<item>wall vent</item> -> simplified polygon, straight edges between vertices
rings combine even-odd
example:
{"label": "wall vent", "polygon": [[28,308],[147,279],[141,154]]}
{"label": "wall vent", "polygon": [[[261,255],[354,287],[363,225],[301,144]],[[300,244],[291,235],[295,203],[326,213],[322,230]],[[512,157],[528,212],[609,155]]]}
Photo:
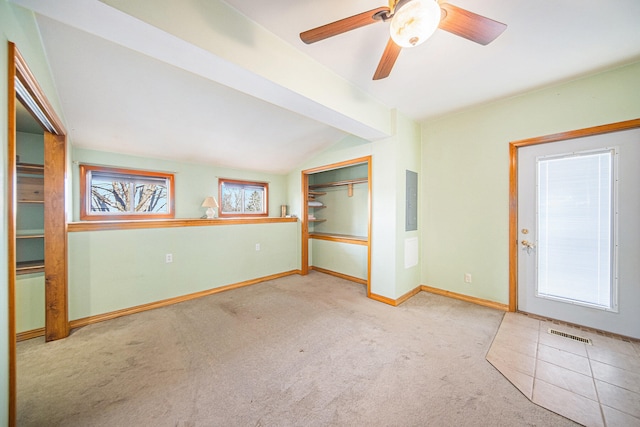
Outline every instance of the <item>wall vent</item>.
{"label": "wall vent", "polygon": [[557,335],[566,338],[581,342],[585,344],[592,345],[592,343],[590,339],[563,332],[549,327],[548,332],[550,334]]}

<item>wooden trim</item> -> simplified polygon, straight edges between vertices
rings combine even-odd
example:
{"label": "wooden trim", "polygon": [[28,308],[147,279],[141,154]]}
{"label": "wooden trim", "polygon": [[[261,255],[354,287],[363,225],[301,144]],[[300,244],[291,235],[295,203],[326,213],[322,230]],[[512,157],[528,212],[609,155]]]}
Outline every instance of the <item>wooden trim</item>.
{"label": "wooden trim", "polygon": [[[26,61],[13,42],[9,42],[9,55],[16,59],[10,62],[14,65],[11,79],[9,84],[15,99],[15,76],[21,82],[41,112],[51,124],[54,129],[49,131],[57,135],[66,135],[66,131],[64,126],[53,108],[49,102],[44,92],[29,68]],[[38,118],[34,116],[39,124],[43,125]],[[43,126],[44,131],[48,129]]]}
{"label": "wooden trim", "polygon": [[511,142],[510,144],[516,147],[520,147],[541,144],[561,141],[570,139],[574,139],[608,133],[632,129],[640,127],[640,118],[629,120],[580,129],[543,136],[519,140]]}
{"label": "wooden trim", "polygon": [[[236,180],[234,179],[218,178],[218,199],[219,205],[218,216],[221,218],[230,218],[253,217],[268,217],[269,213],[269,185],[267,182],[255,181]],[[265,196],[265,212],[261,214],[251,213],[222,213],[222,188],[225,183],[240,185],[257,186],[263,187]]]}
{"label": "wooden trim", "polygon": [[[84,164],[79,164],[80,203],[80,219],[84,221],[102,221],[125,220],[166,219],[171,219],[175,217],[175,185],[174,174],[161,172],[111,167],[100,166]],[[89,174],[93,172],[102,172],[123,175],[131,175],[143,177],[149,177],[166,179],[168,182],[168,212],[161,214],[146,213],[142,214],[96,214],[91,212],[91,191],[89,185]]]}
{"label": "wooden trim", "polygon": [[372,156],[367,156],[368,179],[367,183],[368,187],[368,216],[367,239],[367,294],[370,295],[371,293],[371,266],[372,238],[372,183],[373,179],[372,172]]}
{"label": "wooden trim", "polygon": [[368,291],[368,298],[380,302],[396,307],[398,304],[396,300],[376,294],[372,293],[373,292]]}
{"label": "wooden trim", "polygon": [[371,155],[344,161],[318,167],[307,169],[301,172],[307,174],[311,174],[330,170],[337,169],[349,166],[354,166],[354,165],[366,163],[371,161]]}
{"label": "wooden trim", "polygon": [[504,311],[509,311],[509,305],[488,300],[444,290],[424,285],[421,285],[420,289],[423,291],[447,297],[456,299],[499,310]]}
{"label": "wooden trim", "polygon": [[509,236],[508,244],[509,262],[509,312],[515,312],[517,309],[517,284],[518,266],[517,261],[518,239],[517,227],[518,219],[518,196],[517,187],[518,185],[517,176],[518,153],[516,145],[510,144],[509,149],[509,160],[510,164],[509,169]]}
{"label": "wooden trim", "polygon": [[137,229],[162,228],[218,226],[249,224],[284,223],[297,222],[299,218],[265,217],[258,217],[254,218],[194,219],[143,220],[135,221],[134,220],[124,221],[103,221],[77,222],[67,223],[67,230],[70,232],[79,232],[109,230],[122,230]]}
{"label": "wooden trim", "polygon": [[194,293],[128,308],[74,320],[70,321],[70,327],[73,329],[128,315],[168,306],[195,299],[247,286],[253,285],[267,281],[301,273],[299,269],[275,274],[241,282]]}
{"label": "wooden trim", "polygon": [[308,188],[308,174],[303,171],[301,173],[301,181],[302,185],[301,190],[301,195],[303,203],[302,214],[300,219],[301,223],[301,275],[307,275],[309,271],[309,252],[308,248],[309,242],[309,232],[308,228],[309,221],[308,216],[309,210],[308,201],[309,197]]}
{"label": "wooden trim", "polygon": [[372,299],[395,307],[400,305],[409,299],[417,294],[423,289],[419,286],[409,291],[400,297],[396,299],[394,299],[371,293],[369,296]]}
{"label": "wooden trim", "polygon": [[367,286],[367,280],[348,275],[330,270],[314,266],[310,266],[309,268],[314,271],[318,271],[318,272],[334,276],[343,279]]}
{"label": "wooden trim", "polygon": [[517,311],[518,275],[518,232],[517,228],[518,190],[518,149],[522,147],[562,141],[567,140],[633,129],[640,127],[640,118],[565,132],[510,142],[509,147],[509,303],[508,308],[511,313]]}
{"label": "wooden trim", "polygon": [[312,239],[323,240],[351,244],[367,246],[368,244],[368,240],[366,237],[343,235],[337,234],[321,233],[317,233],[309,233],[309,238]]}
{"label": "wooden trim", "polygon": [[16,184],[17,180],[16,159],[16,104],[15,79],[17,72],[18,52],[14,43],[8,42],[8,74],[7,88],[8,110],[8,135],[6,200],[7,206],[7,219],[8,283],[8,336],[9,340],[8,405],[8,425],[12,427],[16,425],[17,406],[16,395],[17,390],[16,335],[16,272],[15,268],[16,264]]}
{"label": "wooden trim", "polygon": [[39,329],[35,329],[18,333],[16,335],[16,341],[19,342],[27,340],[34,338],[40,337],[45,335],[45,328],[37,328]]}
{"label": "wooden trim", "polygon": [[66,145],[65,135],[54,135],[45,131],[44,138],[44,199],[46,208],[44,212],[45,294],[46,309],[45,318],[46,342],[67,337],[69,333],[68,313],[67,266],[67,243],[65,197]]}

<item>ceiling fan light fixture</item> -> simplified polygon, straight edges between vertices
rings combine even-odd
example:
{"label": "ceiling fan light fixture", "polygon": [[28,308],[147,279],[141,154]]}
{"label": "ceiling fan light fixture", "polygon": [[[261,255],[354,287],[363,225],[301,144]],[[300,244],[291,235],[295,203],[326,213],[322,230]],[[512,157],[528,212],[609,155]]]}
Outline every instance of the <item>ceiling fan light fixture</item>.
{"label": "ceiling fan light fixture", "polygon": [[390,29],[390,35],[394,42],[399,46],[404,48],[417,46],[427,40],[435,31],[438,27],[441,17],[441,10],[436,0],[411,0],[397,8],[391,20]]}

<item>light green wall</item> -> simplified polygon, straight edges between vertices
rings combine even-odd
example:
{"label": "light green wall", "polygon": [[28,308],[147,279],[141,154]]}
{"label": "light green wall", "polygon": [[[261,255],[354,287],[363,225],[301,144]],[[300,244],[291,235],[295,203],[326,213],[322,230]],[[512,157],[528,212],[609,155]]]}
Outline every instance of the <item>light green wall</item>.
{"label": "light green wall", "polygon": [[368,230],[368,184],[363,183],[353,185],[353,195],[349,198],[347,186],[329,187],[318,190],[327,193],[317,197],[317,200],[322,202],[327,208],[315,209],[309,209],[309,211],[314,213],[317,218],[323,218],[328,220],[325,222],[311,223],[310,231],[341,234],[360,236],[367,236]]}
{"label": "light green wall", "polygon": [[323,268],[332,271],[365,280],[367,280],[367,246],[321,240],[311,239],[309,251],[312,255],[309,262],[311,266]]}
{"label": "light green wall", "polygon": [[44,277],[44,273],[32,273],[18,276],[16,287],[16,331],[19,333],[45,327],[45,297],[44,288],[45,284]]}
{"label": "light green wall", "polygon": [[[630,65],[494,103],[424,123],[422,127],[423,149],[422,155],[423,167],[420,216],[422,243],[422,284],[501,303],[508,303],[508,200],[509,168],[508,145],[512,141],[632,119],[640,117],[640,62]],[[463,282],[464,273],[471,273],[474,281],[469,284]]]}
{"label": "light green wall", "polygon": [[[73,232],[68,235],[69,302],[70,320],[82,318],[293,270],[299,269],[300,233],[299,222],[291,223],[257,224],[108,231]],[[287,203],[286,176],[229,169],[205,165],[133,156],[74,148],[72,155],[74,218],[79,218],[78,163],[85,163],[130,168],[176,172],[176,218],[200,218],[206,210],[200,206],[205,197],[211,195],[217,196],[217,177],[269,182],[269,211],[271,216],[280,216],[280,205]],[[173,263],[165,263],[165,254],[173,254]],[[260,251],[255,251],[256,244],[260,244]]]}
{"label": "light green wall", "polygon": [[[0,116],[0,171],[0,187],[2,194],[6,194],[7,188],[7,162],[8,126],[7,121],[8,89],[6,84],[8,68],[8,42],[12,40],[16,44],[47,96],[54,109],[61,115],[56,93],[49,74],[49,69],[40,41],[40,36],[36,26],[33,14],[5,1],[0,1],[0,82]],[[5,315],[0,317],[0,424],[5,423],[8,418],[8,319]],[[8,230],[6,197],[1,197],[0,202],[0,242],[0,259],[7,259],[7,237]],[[0,312],[7,313],[8,309],[8,263],[0,263]]]}
{"label": "light green wall", "polygon": [[176,218],[198,218],[205,214],[206,209],[200,206],[206,196],[214,196],[218,199],[218,177],[225,178],[269,182],[269,216],[280,216],[280,206],[287,203],[287,196],[286,175],[271,174],[218,167],[207,165],[133,156],[78,148],[74,148],[72,153],[73,205],[73,221],[79,220],[79,164],[84,163],[137,169],[163,171],[175,173],[175,200]]}
{"label": "light green wall", "polygon": [[[372,293],[393,299],[420,285],[420,266],[404,271],[404,238],[416,234],[404,232],[404,205],[405,171],[410,169],[420,173],[420,126],[395,111],[391,114],[395,129],[392,137],[376,141],[370,142],[351,136],[345,138],[335,145],[316,156],[301,167],[289,174],[289,193],[292,212],[298,215],[302,212],[301,187],[301,171],[370,155],[372,156],[372,206],[371,289]],[[317,248],[314,247],[313,257],[317,256]]]}
{"label": "light green wall", "polygon": [[[297,269],[297,254],[299,250],[298,223],[274,223],[268,224],[234,225],[109,231],[73,232],[68,234],[69,250],[69,318],[73,320],[201,291]],[[165,263],[165,255],[170,253],[173,257],[173,263]],[[260,243],[260,251],[255,250],[256,243]]]}

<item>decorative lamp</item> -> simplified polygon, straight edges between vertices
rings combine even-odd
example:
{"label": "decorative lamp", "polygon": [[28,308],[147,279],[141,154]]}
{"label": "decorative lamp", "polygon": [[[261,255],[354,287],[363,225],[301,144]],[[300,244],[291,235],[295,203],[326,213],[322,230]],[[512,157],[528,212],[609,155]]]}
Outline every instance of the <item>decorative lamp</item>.
{"label": "decorative lamp", "polygon": [[211,219],[215,218],[215,212],[214,208],[218,208],[219,206],[215,198],[210,196],[211,197],[206,197],[201,206],[207,208],[206,214],[207,218],[207,219]]}
{"label": "decorative lamp", "polygon": [[[441,10],[436,0],[411,0],[395,8],[397,9],[391,20],[390,31],[391,38],[397,45],[404,48],[417,46],[425,41],[434,33],[438,26],[441,18]],[[398,3],[404,2],[401,0]]]}

